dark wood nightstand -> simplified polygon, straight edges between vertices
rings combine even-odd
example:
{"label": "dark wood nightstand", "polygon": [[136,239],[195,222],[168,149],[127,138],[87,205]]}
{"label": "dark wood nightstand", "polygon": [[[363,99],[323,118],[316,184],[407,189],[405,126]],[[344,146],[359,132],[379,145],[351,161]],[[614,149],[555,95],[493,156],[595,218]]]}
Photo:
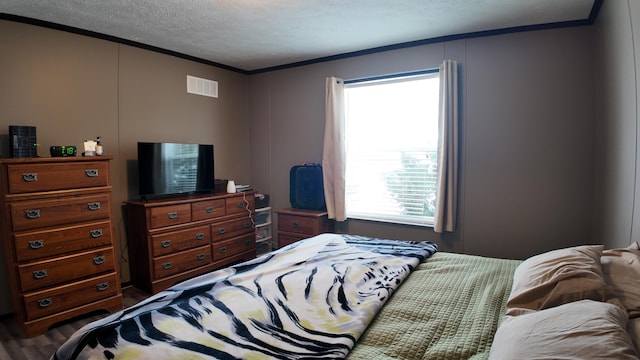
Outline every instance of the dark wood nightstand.
{"label": "dark wood nightstand", "polygon": [[320,211],[286,208],[288,209],[277,210],[278,218],[278,248],[288,245],[297,241],[323,233],[334,232],[334,222],[328,219],[328,215],[326,211]]}

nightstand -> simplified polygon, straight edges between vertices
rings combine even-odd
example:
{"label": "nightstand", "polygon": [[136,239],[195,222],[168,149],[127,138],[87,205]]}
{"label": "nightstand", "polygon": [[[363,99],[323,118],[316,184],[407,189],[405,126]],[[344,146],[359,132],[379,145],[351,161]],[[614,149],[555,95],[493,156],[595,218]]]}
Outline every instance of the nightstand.
{"label": "nightstand", "polygon": [[328,219],[328,215],[326,211],[320,211],[286,208],[288,209],[277,210],[278,218],[278,249],[297,241],[323,233],[333,232],[334,228],[333,221]]}

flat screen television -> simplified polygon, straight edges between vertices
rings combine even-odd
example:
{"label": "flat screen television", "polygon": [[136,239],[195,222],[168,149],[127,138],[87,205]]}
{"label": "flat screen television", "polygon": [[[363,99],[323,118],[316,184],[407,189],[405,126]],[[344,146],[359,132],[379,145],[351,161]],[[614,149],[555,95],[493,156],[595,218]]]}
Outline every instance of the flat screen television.
{"label": "flat screen television", "polygon": [[153,142],[138,142],[139,195],[143,198],[159,197],[201,193],[210,193],[214,191],[214,146],[209,144],[163,143]]}

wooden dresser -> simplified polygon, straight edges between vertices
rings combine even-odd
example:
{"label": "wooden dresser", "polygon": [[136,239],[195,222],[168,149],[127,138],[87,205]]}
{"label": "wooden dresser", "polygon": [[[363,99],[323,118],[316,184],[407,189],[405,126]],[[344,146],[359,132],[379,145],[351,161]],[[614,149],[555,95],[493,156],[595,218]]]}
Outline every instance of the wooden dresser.
{"label": "wooden dresser", "polygon": [[0,159],[1,204],[2,220],[0,232],[3,254],[15,317],[23,327],[26,337],[42,334],[54,323],[97,310],[116,311],[122,309],[123,303],[113,238],[112,207],[109,156],[93,157],[28,158]]}
{"label": "wooden dresser", "polygon": [[132,285],[151,293],[156,293],[186,279],[235,263],[252,259],[256,257],[256,247],[254,217],[255,198],[253,191],[244,193],[201,195],[173,199],[133,202],[126,202],[126,212],[128,231],[128,240]]}
{"label": "wooden dresser", "polygon": [[277,210],[278,218],[278,247],[280,248],[300,240],[314,236],[323,233],[334,232],[334,222],[328,219],[328,215],[326,211],[319,211],[288,208],[287,209]]}

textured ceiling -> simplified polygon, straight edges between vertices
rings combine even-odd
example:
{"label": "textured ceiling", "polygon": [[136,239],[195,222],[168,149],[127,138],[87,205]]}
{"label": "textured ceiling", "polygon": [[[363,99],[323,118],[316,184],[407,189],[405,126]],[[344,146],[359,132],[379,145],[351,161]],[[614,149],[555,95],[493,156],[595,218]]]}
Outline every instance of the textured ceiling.
{"label": "textured ceiling", "polygon": [[134,0],[0,0],[0,14],[9,19],[27,18],[92,32],[189,56],[248,72],[372,49],[472,33],[541,25],[586,22],[601,0]]}

